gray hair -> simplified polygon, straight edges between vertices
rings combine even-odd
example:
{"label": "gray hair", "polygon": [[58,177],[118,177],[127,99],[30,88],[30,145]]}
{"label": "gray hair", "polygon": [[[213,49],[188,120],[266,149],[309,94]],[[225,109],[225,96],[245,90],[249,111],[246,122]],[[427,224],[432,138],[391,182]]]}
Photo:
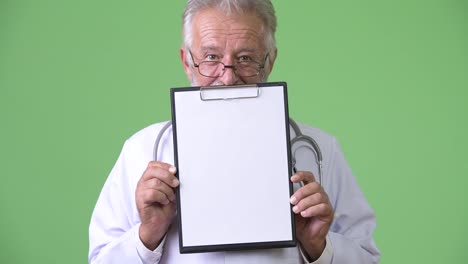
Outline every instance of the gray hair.
{"label": "gray hair", "polygon": [[258,15],[263,22],[263,29],[265,33],[265,46],[268,52],[273,52],[276,48],[275,34],[276,30],[277,22],[274,8],[270,0],[188,0],[183,15],[183,47],[187,50],[192,44],[193,39],[192,26],[193,19],[196,13],[206,8],[216,8],[224,13],[228,15],[235,13],[241,14],[244,13],[252,12]]}

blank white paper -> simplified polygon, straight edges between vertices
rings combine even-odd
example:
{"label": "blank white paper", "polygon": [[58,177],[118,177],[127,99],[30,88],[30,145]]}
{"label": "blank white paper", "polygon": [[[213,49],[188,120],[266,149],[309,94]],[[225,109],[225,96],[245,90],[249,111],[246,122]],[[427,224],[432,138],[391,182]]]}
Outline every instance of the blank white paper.
{"label": "blank white paper", "polygon": [[200,90],[174,92],[174,104],[176,123],[178,174],[180,182],[180,206],[182,238],[183,247],[245,243],[284,241],[293,240],[290,205],[289,174],[287,141],[284,91],[282,86],[259,87],[259,96],[255,98],[206,101],[200,100]]}

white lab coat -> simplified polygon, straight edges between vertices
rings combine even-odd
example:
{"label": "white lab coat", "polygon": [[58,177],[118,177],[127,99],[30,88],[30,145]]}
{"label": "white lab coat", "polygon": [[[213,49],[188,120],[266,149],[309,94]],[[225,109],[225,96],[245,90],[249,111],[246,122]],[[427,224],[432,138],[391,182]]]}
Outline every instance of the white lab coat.
{"label": "white lab coat", "polygon": [[[143,246],[138,236],[140,220],[135,201],[135,191],[137,183],[145,170],[149,161],[153,160],[153,148],[155,139],[165,123],[158,123],[141,130],[127,140],[117,161],[105,183],[97,202],[91,220],[89,230],[89,262],[94,264],[101,263],[144,263],[170,264],[174,263],[207,264],[216,263],[233,264],[266,263],[270,264],[281,263],[307,263],[298,248],[288,248],[232,252],[224,252],[189,254],[180,254],[178,246],[177,224],[172,225],[163,243],[154,251],[150,251]],[[319,144],[323,157],[323,186],[329,197],[335,211],[335,217],[327,237],[327,246],[320,259],[314,262],[318,264],[331,263],[363,264],[377,263],[380,256],[372,237],[375,226],[375,217],[349,168],[339,147],[336,139],[317,129],[299,124],[303,134],[313,137]],[[296,153],[296,169],[312,171],[317,179],[318,172],[314,154],[309,150],[295,146],[292,151]],[[159,146],[158,155],[160,161],[174,164],[172,129],[168,129],[163,135]]]}

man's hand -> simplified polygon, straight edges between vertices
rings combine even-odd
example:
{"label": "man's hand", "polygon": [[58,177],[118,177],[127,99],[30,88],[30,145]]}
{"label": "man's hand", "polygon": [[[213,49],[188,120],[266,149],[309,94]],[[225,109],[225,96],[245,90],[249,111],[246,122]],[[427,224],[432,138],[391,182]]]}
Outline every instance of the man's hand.
{"label": "man's hand", "polygon": [[144,245],[149,249],[153,250],[158,246],[168,229],[176,212],[174,188],[178,186],[179,182],[175,176],[176,168],[169,164],[155,161],[151,161],[139,181],[136,188],[136,203],[141,221],[139,232],[139,236]]}
{"label": "man's hand", "polygon": [[291,177],[291,181],[294,183],[298,183],[302,181],[305,184],[295,192],[291,198],[291,203],[294,205],[293,210],[296,215],[296,235],[303,249],[314,262],[316,260],[321,256],[326,244],[325,240],[334,215],[332,206],[327,195],[320,184],[316,182],[312,173],[301,171]]}

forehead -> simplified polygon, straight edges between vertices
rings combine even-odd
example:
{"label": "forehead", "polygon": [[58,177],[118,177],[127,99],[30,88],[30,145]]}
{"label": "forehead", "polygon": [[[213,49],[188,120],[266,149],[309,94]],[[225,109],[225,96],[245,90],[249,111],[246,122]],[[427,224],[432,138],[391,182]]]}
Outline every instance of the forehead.
{"label": "forehead", "polygon": [[216,9],[210,8],[199,11],[194,17],[192,27],[193,36],[192,43],[192,49],[199,50],[217,50],[225,52],[230,52],[242,50],[256,51],[260,52],[265,50],[263,22],[255,13],[235,13],[228,15]]}

